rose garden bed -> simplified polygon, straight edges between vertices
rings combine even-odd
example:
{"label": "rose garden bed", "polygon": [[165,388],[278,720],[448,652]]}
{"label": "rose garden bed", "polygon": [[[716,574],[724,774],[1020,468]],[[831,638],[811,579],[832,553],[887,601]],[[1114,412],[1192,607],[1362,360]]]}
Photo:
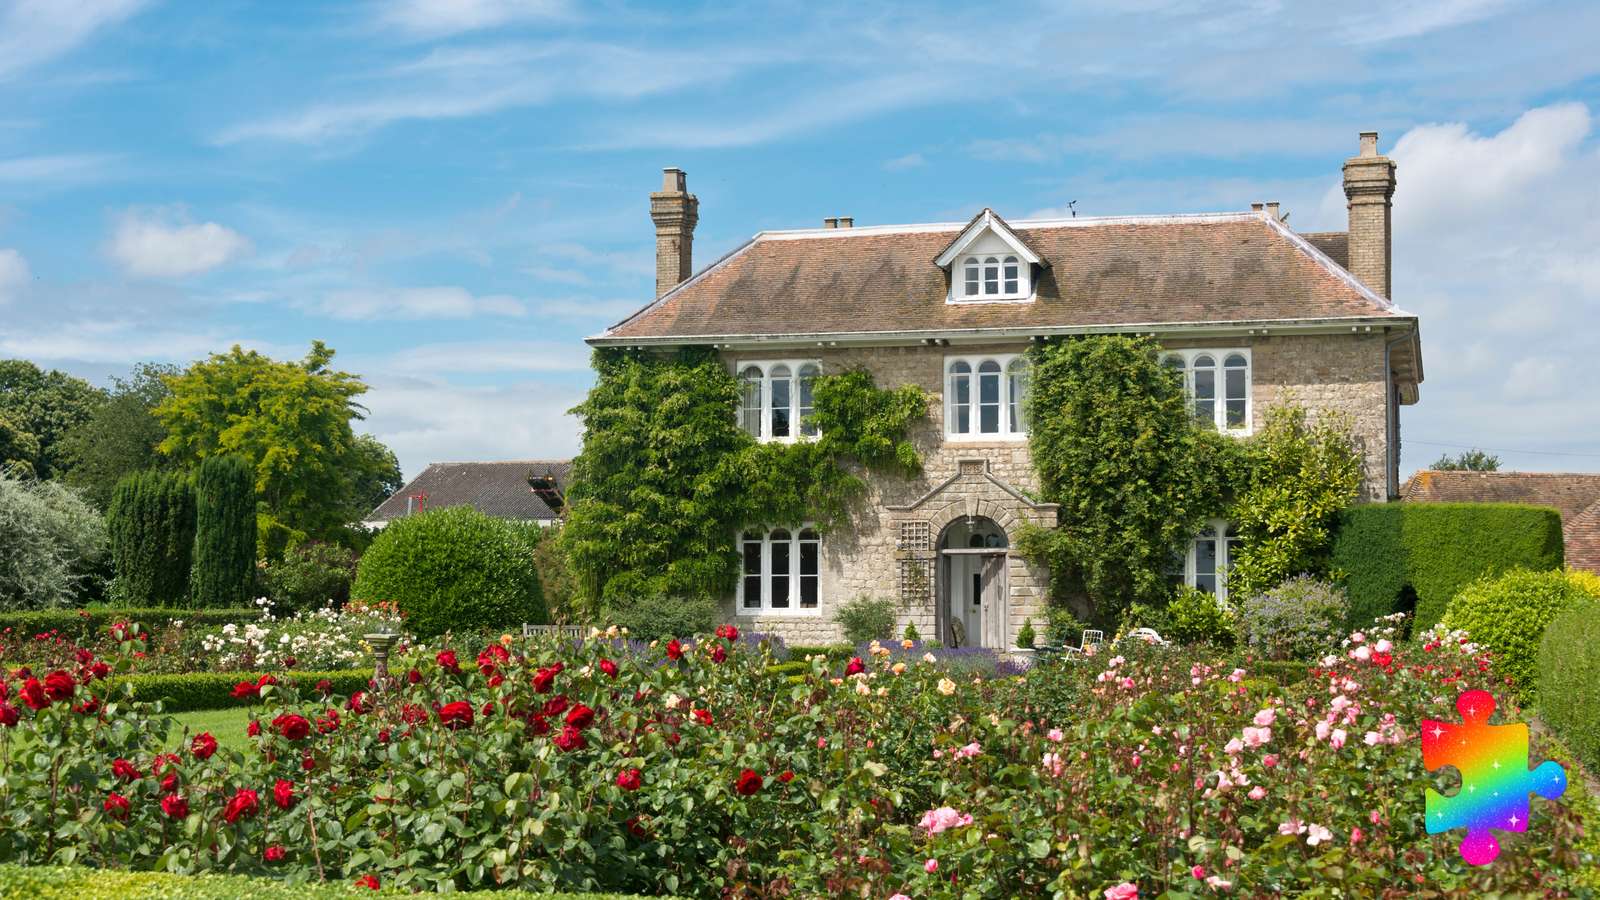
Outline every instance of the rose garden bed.
{"label": "rose garden bed", "polygon": [[[610,640],[493,643],[475,658],[418,649],[398,661],[392,686],[332,697],[290,674],[263,686],[246,751],[216,746],[213,735],[182,733],[167,715],[96,678],[95,658],[58,672],[7,672],[0,692],[0,862],[266,877],[282,883],[331,882],[410,890],[507,888],[693,895],[1099,896],[1109,889],[1176,896],[1293,894],[1317,887],[1349,893],[1559,893],[1575,890],[1598,862],[1580,836],[1592,803],[1575,784],[1558,804],[1535,799],[1530,832],[1503,836],[1500,861],[1471,868],[1456,853],[1460,834],[1425,835],[1422,792],[1450,780],[1423,770],[1416,726],[1424,717],[1452,719],[1459,690],[1504,687],[1460,639],[1390,646],[1386,633],[1362,634],[1289,687],[1211,652],[1130,647],[1005,678],[965,674],[888,647],[850,663],[814,658],[797,685],[758,643],[724,636],[648,648]],[[122,640],[109,661],[114,669],[142,646]]]}

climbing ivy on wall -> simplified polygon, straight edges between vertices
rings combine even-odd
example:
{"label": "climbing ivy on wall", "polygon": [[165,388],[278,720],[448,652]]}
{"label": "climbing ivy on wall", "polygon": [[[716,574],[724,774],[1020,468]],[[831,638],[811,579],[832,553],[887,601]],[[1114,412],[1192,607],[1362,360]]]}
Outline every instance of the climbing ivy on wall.
{"label": "climbing ivy on wall", "polygon": [[740,529],[752,526],[794,526],[811,521],[823,532],[843,521],[866,486],[857,473],[865,469],[911,476],[920,471],[922,462],[907,434],[913,422],[927,415],[927,397],[916,386],[879,390],[867,372],[856,370],[818,378],[812,391],[820,437],[791,444],[759,443],[738,427],[739,384],[722,359],[709,348],[689,348],[667,353],[603,347],[592,358],[598,380],[585,401],[573,410],[586,424],[582,450],[574,462],[568,512],[561,537],[578,578],[582,605],[594,617],[610,604],[643,596],[719,597],[733,586],[739,570],[734,538]]}

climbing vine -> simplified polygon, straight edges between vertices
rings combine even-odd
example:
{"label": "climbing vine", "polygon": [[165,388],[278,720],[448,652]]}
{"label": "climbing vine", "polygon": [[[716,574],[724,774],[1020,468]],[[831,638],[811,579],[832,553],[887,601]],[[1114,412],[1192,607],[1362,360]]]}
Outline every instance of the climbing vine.
{"label": "climbing vine", "polygon": [[577,576],[582,603],[593,616],[613,602],[648,596],[718,597],[731,588],[739,571],[734,539],[741,528],[756,526],[796,526],[809,521],[823,532],[847,520],[853,502],[865,491],[862,469],[909,476],[921,471],[921,458],[907,435],[913,422],[927,415],[927,398],[917,386],[879,389],[865,370],[818,377],[813,387],[814,419],[821,434],[814,440],[786,444],[758,442],[738,427],[739,384],[717,353],[709,348],[688,348],[668,353],[606,348],[594,352],[595,386],[574,412],[586,422],[582,451],[574,461],[567,519],[561,537]]}

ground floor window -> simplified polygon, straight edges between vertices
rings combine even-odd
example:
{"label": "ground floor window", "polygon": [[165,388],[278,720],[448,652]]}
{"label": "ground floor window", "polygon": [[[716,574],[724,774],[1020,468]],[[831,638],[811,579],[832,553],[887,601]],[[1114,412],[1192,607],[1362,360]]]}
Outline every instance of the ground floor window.
{"label": "ground floor window", "polygon": [[797,529],[746,530],[740,537],[740,547],[742,571],[738,589],[738,607],[747,613],[771,612],[776,613],[816,611],[820,598],[820,541],[818,533],[809,525]]}
{"label": "ground floor window", "polygon": [[1174,555],[1168,578],[1175,584],[1185,584],[1227,600],[1226,573],[1238,539],[1235,527],[1223,520],[1211,520],[1188,545],[1185,552]]}

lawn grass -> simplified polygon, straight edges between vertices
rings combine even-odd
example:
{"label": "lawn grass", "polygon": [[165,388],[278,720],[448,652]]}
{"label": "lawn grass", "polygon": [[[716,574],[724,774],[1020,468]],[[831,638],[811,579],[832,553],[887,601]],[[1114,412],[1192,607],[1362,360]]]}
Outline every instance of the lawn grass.
{"label": "lawn grass", "polygon": [[222,746],[241,751],[249,750],[249,740],[246,730],[253,708],[236,707],[227,709],[194,711],[174,714],[177,726],[172,735],[175,741],[181,737],[183,728],[187,728],[191,736],[203,732],[210,732]]}

